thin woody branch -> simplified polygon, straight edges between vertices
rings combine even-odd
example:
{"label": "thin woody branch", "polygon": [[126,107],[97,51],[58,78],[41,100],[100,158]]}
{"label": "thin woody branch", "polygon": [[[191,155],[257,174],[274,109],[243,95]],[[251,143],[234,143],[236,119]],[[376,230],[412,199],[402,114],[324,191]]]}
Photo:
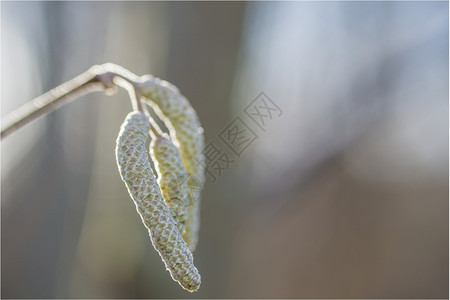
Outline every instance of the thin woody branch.
{"label": "thin woody branch", "polygon": [[97,65],[92,67],[87,71],[27,103],[5,116],[2,122],[1,139],[5,138],[22,127],[44,115],[53,111],[88,93],[96,91],[103,91],[110,95],[115,91],[115,87],[119,86],[124,88],[129,92],[134,111],[144,111],[140,99],[140,93],[138,88],[139,82],[139,77],[127,70],[119,66],[108,63],[109,64]]}

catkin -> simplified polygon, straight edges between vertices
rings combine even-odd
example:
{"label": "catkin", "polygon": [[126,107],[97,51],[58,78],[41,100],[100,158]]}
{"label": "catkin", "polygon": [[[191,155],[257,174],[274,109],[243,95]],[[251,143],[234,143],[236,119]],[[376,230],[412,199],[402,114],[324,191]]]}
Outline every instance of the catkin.
{"label": "catkin", "polygon": [[163,135],[154,137],[150,145],[150,152],[153,159],[158,176],[158,182],[162,192],[162,194],[167,205],[172,213],[173,218],[177,221],[180,232],[184,234],[188,203],[188,193],[189,193],[187,180],[188,176],[179,151],[177,147],[172,142],[164,133]]}
{"label": "catkin", "polygon": [[143,96],[149,99],[152,106],[157,114],[162,118],[169,130],[173,141],[179,147],[181,155],[189,177],[188,184],[190,185],[189,202],[186,224],[186,229],[183,236],[191,251],[195,250],[197,244],[200,221],[200,201],[199,197],[195,196],[196,191],[191,191],[197,189],[201,190],[205,181],[204,166],[204,159],[203,150],[204,146],[203,129],[201,126],[196,113],[188,101],[179,91],[175,86],[165,81],[146,75],[141,78],[141,92]]}
{"label": "catkin", "polygon": [[199,274],[193,263],[193,257],[179,231],[176,223],[164,201],[150,166],[146,144],[149,134],[150,125],[148,117],[144,113],[138,112],[132,112],[127,117],[121,127],[116,146],[116,158],[121,177],[128,189],[130,195],[144,224],[149,231],[152,243],[154,247],[160,255],[173,280],[177,281],[183,288],[191,292],[195,291],[199,288],[201,279]]}

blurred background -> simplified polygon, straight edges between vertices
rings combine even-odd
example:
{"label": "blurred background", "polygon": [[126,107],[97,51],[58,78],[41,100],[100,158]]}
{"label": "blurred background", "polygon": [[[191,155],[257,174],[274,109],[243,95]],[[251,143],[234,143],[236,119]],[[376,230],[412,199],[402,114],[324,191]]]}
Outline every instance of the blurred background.
{"label": "blurred background", "polygon": [[[203,279],[199,292],[190,295],[173,282],[153,247],[115,166],[115,142],[120,126],[132,106],[124,89],[111,97],[96,92],[34,122],[1,142],[1,298],[442,298],[448,298],[448,187],[449,2],[88,2],[1,2],[1,116],[96,64],[113,61],[139,75],[150,73],[176,84],[197,111],[205,131],[207,143],[211,141],[235,162],[214,178],[209,176],[202,196],[200,244],[193,257]],[[238,157],[219,137],[238,116],[256,137]],[[259,104],[261,91],[280,109],[272,115]],[[250,112],[255,106],[266,114],[262,128]]]}

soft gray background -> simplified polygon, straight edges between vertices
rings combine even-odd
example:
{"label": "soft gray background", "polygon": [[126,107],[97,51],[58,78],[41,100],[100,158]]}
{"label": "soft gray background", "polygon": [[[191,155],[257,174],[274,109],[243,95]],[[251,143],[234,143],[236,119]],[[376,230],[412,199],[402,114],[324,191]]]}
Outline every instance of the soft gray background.
{"label": "soft gray background", "polygon": [[[97,63],[115,62],[138,74],[150,73],[174,83],[191,100],[205,129],[206,138],[226,149],[217,136],[236,117],[240,117],[260,136],[216,182],[208,181],[203,194],[200,245],[194,256],[203,281],[198,293],[188,294],[172,281],[152,246],[117,171],[114,154],[115,140],[121,123],[131,107],[124,90],[110,98],[100,93],[89,95],[33,123],[2,142],[1,188],[2,298],[151,298],[155,297],[246,298],[428,298],[448,298],[448,36],[448,2],[196,2],[1,2],[2,116],[40,94],[73,77]],[[263,132],[245,116],[243,109],[263,90],[284,112],[280,118],[274,118]]]}

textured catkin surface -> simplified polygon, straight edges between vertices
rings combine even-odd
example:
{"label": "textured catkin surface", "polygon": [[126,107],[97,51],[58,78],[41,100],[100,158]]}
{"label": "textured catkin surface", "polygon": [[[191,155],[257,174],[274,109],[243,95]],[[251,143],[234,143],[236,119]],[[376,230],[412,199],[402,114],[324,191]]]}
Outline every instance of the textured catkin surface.
{"label": "textured catkin surface", "polygon": [[179,231],[178,226],[169,209],[164,202],[159,188],[150,166],[146,144],[149,134],[150,124],[148,118],[144,113],[132,112],[126,118],[121,127],[116,146],[116,159],[122,179],[125,183],[144,224],[148,228],[153,246],[160,255],[165,265],[174,280],[187,290],[193,292],[199,288],[201,279],[199,274],[193,263],[193,257]]}
{"label": "textured catkin surface", "polygon": [[196,113],[188,101],[179,91],[176,87],[165,81],[149,76],[144,76],[142,80],[141,94],[158,106],[154,109],[164,121],[170,131],[171,137],[175,144],[179,146],[180,152],[189,177],[188,182],[190,191],[185,234],[184,232],[183,237],[188,244],[191,251],[195,250],[198,240],[198,234],[200,222],[200,199],[197,195],[196,191],[201,190],[205,181],[204,168],[204,156],[202,152],[204,147],[203,130],[201,126]]}
{"label": "textured catkin surface", "polygon": [[155,164],[155,168],[158,174],[158,182],[162,192],[164,199],[172,214],[173,218],[177,221],[180,232],[183,233],[185,229],[185,224],[187,216],[187,210],[189,201],[188,194],[189,193],[187,179],[188,179],[187,172],[183,163],[181,155],[178,149],[165,134],[152,140],[150,147],[151,156]]}

